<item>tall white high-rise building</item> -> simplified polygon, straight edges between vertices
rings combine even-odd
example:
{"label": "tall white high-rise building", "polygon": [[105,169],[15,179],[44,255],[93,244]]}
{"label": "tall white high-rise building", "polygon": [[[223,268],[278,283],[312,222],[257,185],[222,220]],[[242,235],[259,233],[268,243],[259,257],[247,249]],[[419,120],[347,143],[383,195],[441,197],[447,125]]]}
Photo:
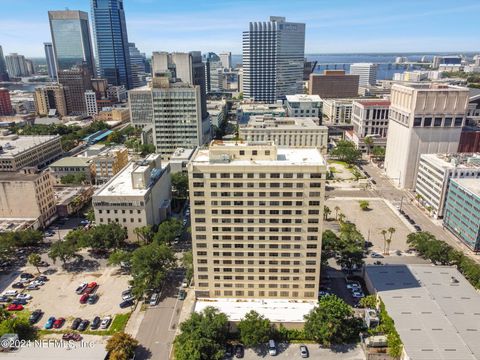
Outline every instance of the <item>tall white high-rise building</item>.
{"label": "tall white high-rise building", "polygon": [[377,65],[372,63],[355,63],[350,66],[350,74],[355,75],[359,75],[359,86],[363,86],[374,85],[376,84],[377,76]]}
{"label": "tall white high-rise building", "polygon": [[231,69],[232,67],[232,56],[231,52],[225,52],[219,54],[220,60],[223,67],[223,68],[227,69]]}
{"label": "tall white high-rise building", "polygon": [[52,43],[46,43],[48,42],[44,43],[44,48],[46,57],[47,69],[49,77],[54,81],[57,77],[57,72],[55,58],[54,52],[53,45]]}
{"label": "tall white high-rise building", "polygon": [[462,128],[464,124],[468,108],[469,92],[467,88],[437,84],[410,84],[406,85],[394,84],[391,90],[391,103],[389,111],[388,133],[384,166],[387,174],[399,187],[412,189],[416,181],[418,165],[422,154],[439,153],[457,153]]}
{"label": "tall white high-rise building", "polygon": [[255,143],[213,141],[208,149],[199,149],[188,165],[192,229],[196,297],[286,299],[317,300],[319,288],[326,164],[318,149],[312,148],[279,148],[271,142]]}
{"label": "tall white high-rise building", "polygon": [[16,53],[12,53],[6,56],[5,55],[5,59],[7,71],[10,77],[15,77],[27,76],[31,75],[29,74],[25,57]]}
{"label": "tall white high-rise building", "polygon": [[88,116],[93,116],[98,114],[98,109],[96,99],[96,94],[95,92],[91,90],[87,90],[84,94],[85,94],[86,112]]}
{"label": "tall white high-rise building", "polygon": [[287,95],[303,93],[304,50],[305,46],[305,24],[286,22],[285,17],[270,16],[270,22],[250,22],[248,31],[243,32],[243,93],[245,98],[257,101],[272,103],[279,99],[283,99]]}

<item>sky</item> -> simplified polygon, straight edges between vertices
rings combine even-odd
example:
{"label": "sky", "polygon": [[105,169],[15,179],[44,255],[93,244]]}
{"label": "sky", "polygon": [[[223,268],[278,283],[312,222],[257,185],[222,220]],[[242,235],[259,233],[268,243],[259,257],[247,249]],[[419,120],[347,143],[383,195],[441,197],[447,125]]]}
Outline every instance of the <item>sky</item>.
{"label": "sky", "polygon": [[[266,21],[271,15],[287,17],[287,21],[306,23],[306,36],[305,53],[310,54],[335,53],[408,52],[428,52],[473,51],[480,50],[480,39],[478,27],[478,15],[480,11],[480,1],[472,0],[273,0],[124,0],[129,42],[135,42],[140,51],[149,54],[153,51],[190,51],[195,50],[219,52],[230,51],[234,54],[241,54],[242,31],[247,30],[249,21]],[[31,57],[44,57],[43,43],[51,41],[47,11],[64,9],[90,11],[90,0],[0,0],[0,41],[4,54],[15,52]]]}

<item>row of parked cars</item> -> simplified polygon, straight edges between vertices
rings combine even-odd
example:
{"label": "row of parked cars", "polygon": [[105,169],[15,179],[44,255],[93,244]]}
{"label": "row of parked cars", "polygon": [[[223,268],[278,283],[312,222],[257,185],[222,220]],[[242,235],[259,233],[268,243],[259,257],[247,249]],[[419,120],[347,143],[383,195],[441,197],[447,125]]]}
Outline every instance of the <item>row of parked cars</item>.
{"label": "row of parked cars", "polygon": [[[107,316],[102,319],[97,316],[91,322],[87,319],[75,318],[72,323],[70,327],[72,330],[83,331],[87,330],[89,326],[91,330],[101,329],[105,330],[110,326],[112,319],[110,316]],[[54,316],[50,316],[44,326],[45,329],[59,329],[65,324],[66,320],[62,317],[56,318]],[[41,316],[41,310],[35,310],[40,312],[38,316],[38,319],[30,320],[31,324],[39,321],[38,320]],[[32,318],[34,313],[32,313],[31,318]]]}
{"label": "row of parked cars", "polygon": [[79,302],[82,304],[87,304],[87,303],[91,305],[96,303],[99,299],[99,295],[95,293],[95,292],[99,285],[95,282],[91,282],[89,283],[83,282],[76,288],[75,292],[79,295],[81,295]]}
{"label": "row of parked cars", "polygon": [[422,231],[422,228],[417,224],[415,222],[412,218],[401,209],[398,209],[400,213],[401,214],[402,214],[405,219],[411,224],[412,224],[416,231],[418,232]]}

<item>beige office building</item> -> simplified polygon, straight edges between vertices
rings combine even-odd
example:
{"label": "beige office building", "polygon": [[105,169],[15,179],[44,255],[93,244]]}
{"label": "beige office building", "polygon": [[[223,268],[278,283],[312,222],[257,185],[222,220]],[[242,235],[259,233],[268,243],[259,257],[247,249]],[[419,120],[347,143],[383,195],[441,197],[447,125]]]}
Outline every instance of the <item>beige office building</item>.
{"label": "beige office building", "polygon": [[93,158],[93,163],[95,175],[95,180],[96,184],[103,184],[115,175],[125,167],[128,163],[128,150],[123,147],[116,147],[112,148],[108,148],[103,151]]}
{"label": "beige office building", "polygon": [[325,126],[320,126],[315,123],[313,119],[309,118],[292,118],[288,117],[284,118],[276,118],[271,115],[264,115],[262,116],[251,116],[247,125],[240,125],[239,130],[240,138],[248,142],[267,141],[272,141],[277,145],[281,147],[314,147],[319,149],[326,153],[328,141],[328,128]]}
{"label": "beige office building", "polygon": [[323,101],[323,115],[326,116],[330,124],[338,124],[340,125],[351,124],[352,117],[353,99],[327,99]]}
{"label": "beige office building", "polygon": [[254,143],[213,141],[208,149],[199,149],[188,166],[190,195],[195,282],[196,296],[201,297],[265,298],[317,300],[320,274],[322,224],[326,170],[326,163],[317,148],[278,148],[272,143]]}
{"label": "beige office building", "polygon": [[53,183],[48,172],[37,172],[36,169],[26,168],[18,172],[0,172],[0,218],[5,219],[16,219],[33,220],[38,226],[33,227],[44,227],[50,224],[56,214],[56,205],[53,187]]}
{"label": "beige office building", "polygon": [[457,153],[462,127],[465,122],[468,109],[469,89],[460,87],[438,84],[416,84],[404,85],[394,84],[391,91],[391,102],[389,113],[388,134],[384,166],[388,177],[392,179],[401,188],[413,189],[416,179],[421,154],[438,153]]}
{"label": "beige office building", "polygon": [[54,115],[65,116],[68,114],[67,107],[65,92],[63,85],[57,84],[55,85],[50,85],[43,87],[36,88],[34,98],[36,111],[38,115]]}
{"label": "beige office building", "polygon": [[138,239],[134,231],[137,228],[149,225],[157,225],[168,217],[170,213],[171,191],[170,168],[169,163],[161,164],[159,155],[151,154],[146,158],[129,164],[95,192],[92,201],[96,224],[105,224],[116,222],[127,229],[129,241],[134,241]]}

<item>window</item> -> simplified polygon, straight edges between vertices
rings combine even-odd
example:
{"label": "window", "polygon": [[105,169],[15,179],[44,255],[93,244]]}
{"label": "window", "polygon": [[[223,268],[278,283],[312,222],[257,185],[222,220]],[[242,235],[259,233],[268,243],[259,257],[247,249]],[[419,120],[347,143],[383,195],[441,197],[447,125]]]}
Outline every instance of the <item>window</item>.
{"label": "window", "polygon": [[424,120],[424,127],[430,127],[432,124],[432,118],[430,117],[426,117]]}
{"label": "window", "polygon": [[256,156],[258,152],[256,151],[258,150],[252,150],[252,155],[255,156]]}
{"label": "window", "polygon": [[444,127],[451,127],[452,125],[452,118],[450,117],[446,117],[444,123]]}
{"label": "window", "polygon": [[461,126],[463,121],[463,118],[457,118],[459,117],[455,118],[455,121],[454,126]]}
{"label": "window", "polygon": [[416,127],[420,127],[421,125],[421,121],[422,119],[418,117],[416,117],[415,119],[414,117],[414,122],[413,126]]}
{"label": "window", "polygon": [[442,118],[435,118],[434,121],[434,126],[436,127],[440,127],[442,124]]}

